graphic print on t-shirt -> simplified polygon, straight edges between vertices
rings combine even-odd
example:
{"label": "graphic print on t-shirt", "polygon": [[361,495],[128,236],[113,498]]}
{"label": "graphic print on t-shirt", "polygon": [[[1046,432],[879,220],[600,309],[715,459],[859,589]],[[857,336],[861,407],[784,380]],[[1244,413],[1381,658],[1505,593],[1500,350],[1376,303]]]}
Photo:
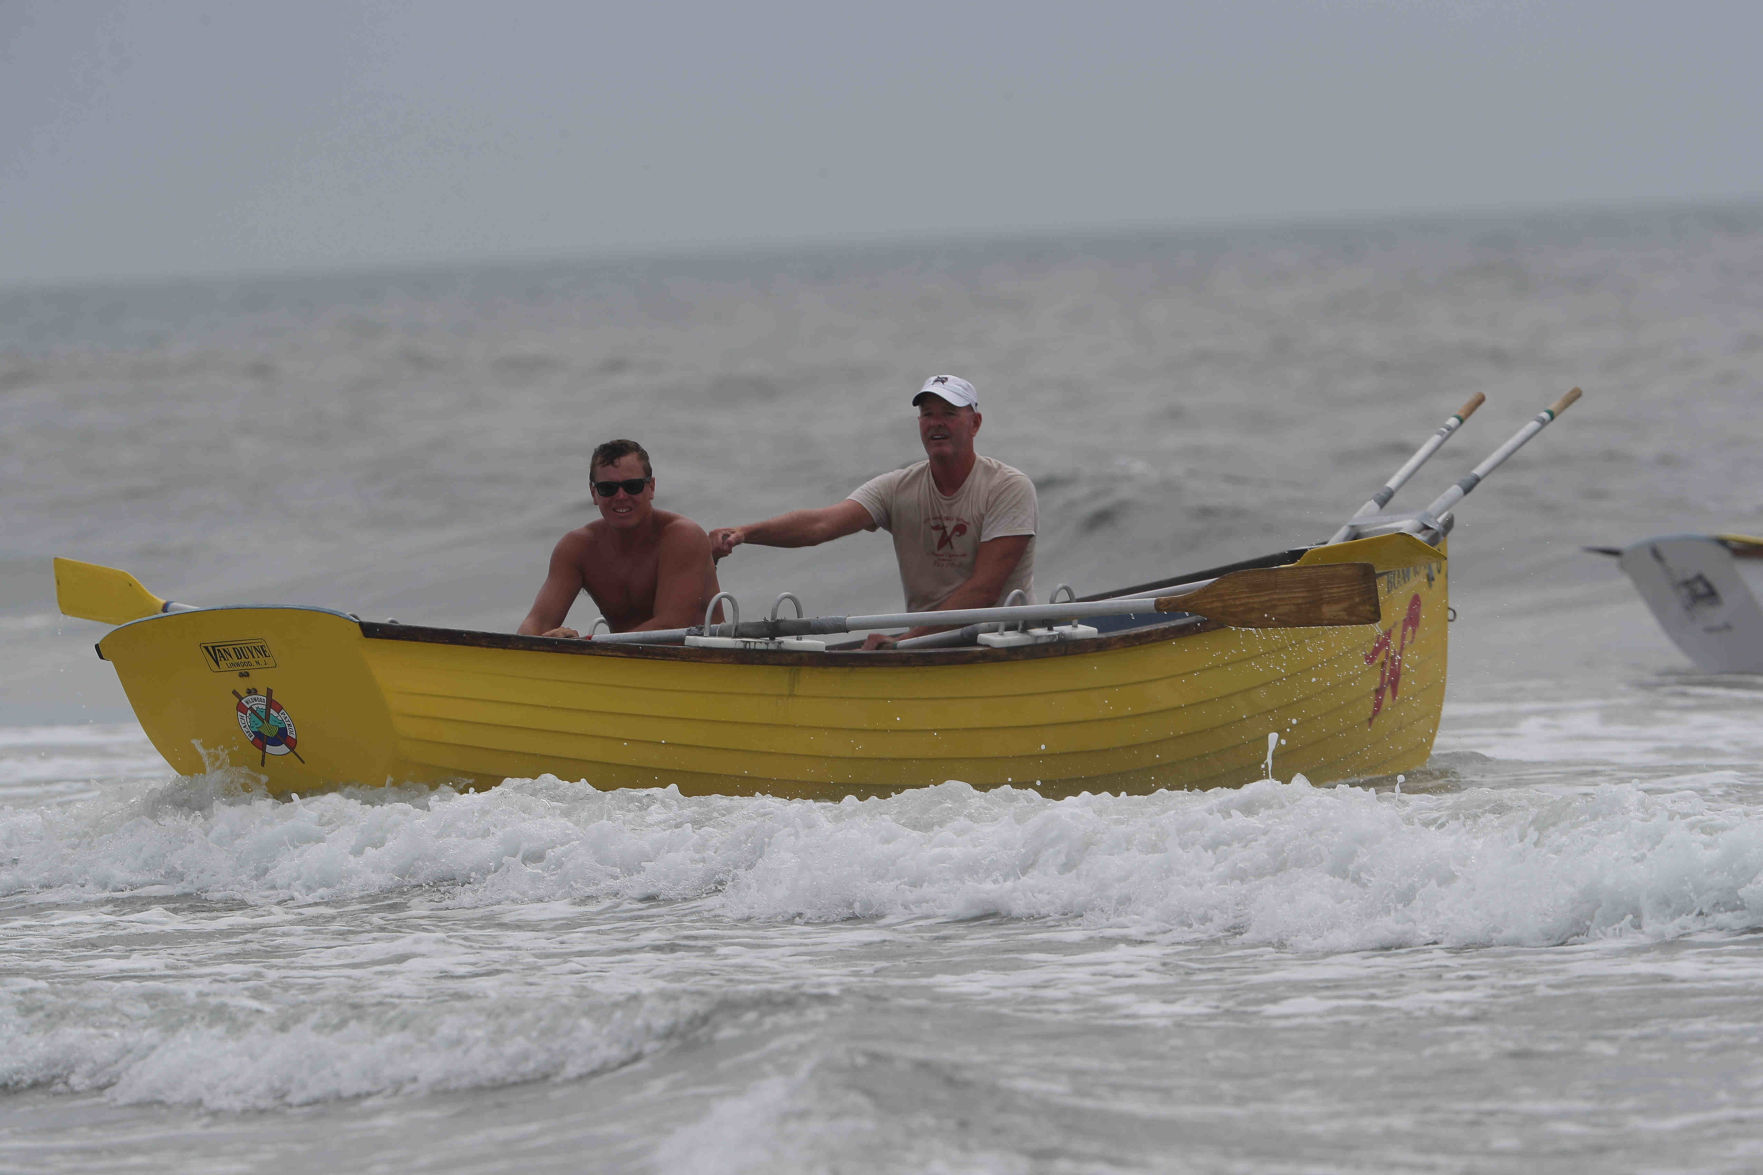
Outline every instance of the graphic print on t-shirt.
{"label": "graphic print on t-shirt", "polygon": [[966,520],[958,518],[932,517],[926,521],[924,535],[926,553],[930,555],[940,564],[956,563],[972,557],[975,549],[971,526]]}

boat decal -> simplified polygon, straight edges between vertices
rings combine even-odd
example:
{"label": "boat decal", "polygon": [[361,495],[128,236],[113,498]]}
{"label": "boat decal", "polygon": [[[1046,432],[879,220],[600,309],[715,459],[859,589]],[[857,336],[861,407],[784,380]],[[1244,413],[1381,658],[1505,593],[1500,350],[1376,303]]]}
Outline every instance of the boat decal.
{"label": "boat decal", "polygon": [[1693,618],[1700,609],[1718,609],[1723,602],[1721,594],[1711,581],[1701,572],[1687,578],[1674,582],[1673,586],[1686,613]]}
{"label": "boat decal", "polygon": [[260,752],[260,767],[266,763],[268,756],[292,754],[303,764],[303,759],[296,750],[297,734],[293,718],[280,701],[274,699],[272,687],[261,694],[253,687],[242,694],[234,690],[236,717],[239,726],[247,741]]}
{"label": "boat decal", "polygon": [[1416,593],[1411,598],[1404,617],[1399,626],[1393,624],[1380,632],[1371,649],[1365,655],[1365,663],[1369,665],[1381,662],[1380,677],[1374,692],[1368,727],[1373,725],[1385,707],[1386,699],[1393,704],[1398,694],[1406,647],[1420,626],[1422,603],[1420,595]]}
{"label": "boat decal", "polygon": [[1410,584],[1424,576],[1429,588],[1435,586],[1439,565],[1434,561],[1428,561],[1419,567],[1407,566],[1386,569],[1376,573],[1381,593],[1392,593]]}
{"label": "boat decal", "polygon": [[[1705,610],[1720,611],[1724,602],[1721,592],[1703,571],[1686,574],[1673,567],[1657,545],[1649,545],[1649,553],[1669,583],[1685,616],[1694,623],[1700,619],[1698,614]],[[1720,626],[1707,631],[1721,631],[1727,626]]]}
{"label": "boat decal", "polygon": [[277,662],[266,640],[255,638],[206,642],[200,646],[211,671],[221,673],[276,667]]}

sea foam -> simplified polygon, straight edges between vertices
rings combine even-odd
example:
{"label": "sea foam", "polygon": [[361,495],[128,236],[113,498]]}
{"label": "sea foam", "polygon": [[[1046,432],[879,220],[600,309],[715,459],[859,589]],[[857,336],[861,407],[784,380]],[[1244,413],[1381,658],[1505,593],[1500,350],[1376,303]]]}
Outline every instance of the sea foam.
{"label": "sea foam", "polygon": [[354,900],[415,890],[464,909],[568,901],[691,901],[719,919],[824,922],[870,918],[1061,918],[1185,940],[1226,937],[1314,952],[1419,945],[1548,945],[1608,935],[1670,936],[1705,929],[1740,931],[1763,928],[1763,817],[1691,791],[1643,791],[1612,783],[1569,794],[1482,788],[1424,795],[1266,780],[1232,791],[1048,799],[1023,788],[981,792],[955,781],[884,799],[831,804],[770,798],[684,797],[675,790],[605,792],[543,776],[480,793],[362,790],[280,802],[206,775],[55,809],[0,809],[0,898],[57,904],[126,896],[274,905]]}

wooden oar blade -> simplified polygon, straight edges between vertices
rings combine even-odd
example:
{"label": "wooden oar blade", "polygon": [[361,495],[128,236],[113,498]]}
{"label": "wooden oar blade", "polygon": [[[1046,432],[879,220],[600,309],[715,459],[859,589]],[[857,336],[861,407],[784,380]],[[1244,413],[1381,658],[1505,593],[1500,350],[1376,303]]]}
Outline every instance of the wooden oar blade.
{"label": "wooden oar blade", "polygon": [[59,610],[67,616],[117,625],[157,614],[164,608],[165,602],[148,591],[131,574],[115,568],[59,557],[53,560]]}
{"label": "wooden oar blade", "polygon": [[1325,627],[1375,624],[1381,620],[1374,567],[1366,562],[1243,570],[1229,575],[1193,593],[1158,598],[1158,611],[1194,613],[1230,627]]}

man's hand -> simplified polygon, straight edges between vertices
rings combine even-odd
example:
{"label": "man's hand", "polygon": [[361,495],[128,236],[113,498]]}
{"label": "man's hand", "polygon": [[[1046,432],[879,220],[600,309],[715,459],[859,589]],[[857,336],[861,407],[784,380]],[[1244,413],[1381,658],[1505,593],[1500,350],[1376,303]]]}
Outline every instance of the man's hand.
{"label": "man's hand", "polygon": [[770,519],[737,527],[719,527],[708,532],[713,560],[721,560],[737,546],[748,543],[789,548],[817,545],[864,529],[874,529],[875,525],[867,509],[855,500],[848,498],[832,506],[794,510]]}
{"label": "man's hand", "polygon": [[591,635],[585,638],[575,629],[568,627],[559,627],[540,634],[545,637],[575,639],[592,639]]}
{"label": "man's hand", "polygon": [[709,532],[712,556],[714,561],[718,561],[732,552],[733,548],[746,540],[740,528],[716,528]]}
{"label": "man's hand", "polygon": [[892,649],[896,647],[898,638],[888,634],[872,632],[866,636],[863,646],[863,651],[871,651]]}

